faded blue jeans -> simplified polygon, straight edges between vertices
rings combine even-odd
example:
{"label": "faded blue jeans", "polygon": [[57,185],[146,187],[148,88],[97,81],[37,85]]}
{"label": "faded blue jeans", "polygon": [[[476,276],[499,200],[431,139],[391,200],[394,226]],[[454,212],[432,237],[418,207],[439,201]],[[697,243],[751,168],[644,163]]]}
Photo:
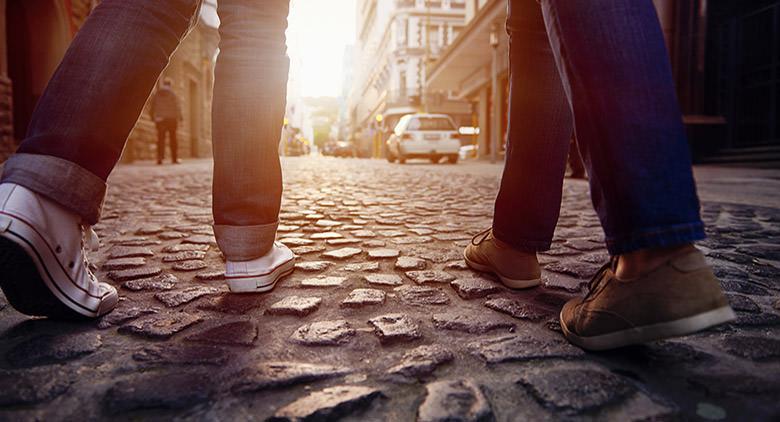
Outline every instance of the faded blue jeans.
{"label": "faded blue jeans", "polygon": [[592,200],[603,227],[609,252],[618,255],[642,249],[679,245],[704,238],[688,145],[675,92],[668,56],[655,8],[650,0],[510,0],[506,26],[510,39],[510,103],[506,163],[495,207],[493,231],[495,237],[519,249],[530,251],[542,251],[550,248],[560,209],[563,179],[571,134],[574,129],[589,175]]}
{"label": "faded blue jeans", "polygon": [[[5,164],[2,181],[22,185],[78,213],[86,223],[93,224],[98,221],[106,189],[105,181],[119,159],[127,138],[159,76],[182,39],[197,21],[201,0],[104,0],[91,14],[75,38],[36,107],[27,135],[17,152]],[[286,84],[289,65],[285,41],[289,0],[219,0],[221,50],[216,64],[213,103],[213,152],[214,158],[213,209],[217,242],[227,259],[236,261],[253,259],[264,254],[271,248],[277,228],[282,189],[278,147],[285,109]]]}

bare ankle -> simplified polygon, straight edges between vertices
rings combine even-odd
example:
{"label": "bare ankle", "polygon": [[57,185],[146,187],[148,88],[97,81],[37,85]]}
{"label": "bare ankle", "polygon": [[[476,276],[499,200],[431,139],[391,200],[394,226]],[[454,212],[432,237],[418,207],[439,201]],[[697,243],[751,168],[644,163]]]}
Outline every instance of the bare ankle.
{"label": "bare ankle", "polygon": [[617,278],[625,280],[636,278],[659,267],[670,259],[697,250],[692,243],[691,243],[670,247],[645,249],[632,252],[619,256],[617,267],[615,274]]}

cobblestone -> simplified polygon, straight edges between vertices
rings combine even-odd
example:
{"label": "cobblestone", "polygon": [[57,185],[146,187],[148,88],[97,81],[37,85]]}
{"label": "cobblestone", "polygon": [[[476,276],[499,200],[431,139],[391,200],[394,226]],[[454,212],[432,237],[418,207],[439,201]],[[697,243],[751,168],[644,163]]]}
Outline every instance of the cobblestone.
{"label": "cobblestone", "polygon": [[[700,243],[739,317],[736,322],[689,336],[601,353],[586,353],[563,340],[557,313],[570,297],[584,294],[589,276],[609,259],[585,183],[567,180],[552,250],[540,254],[544,285],[528,290],[508,290],[490,276],[467,268],[461,254],[473,235],[490,226],[500,167],[468,161],[458,165],[392,165],[376,160],[286,158],[284,192],[278,238],[297,254],[296,271],[267,294],[230,294],[224,283],[224,261],[213,236],[211,212],[211,161],[190,161],[178,166],[121,165],[111,177],[102,220],[95,228],[105,248],[88,254],[97,278],[119,287],[122,299],[117,309],[93,323],[61,323],[21,317],[0,294],[0,420],[111,420],[257,420],[307,418],[358,420],[479,420],[486,406],[494,420],[696,420],[698,405],[711,403],[729,419],[772,420],[780,413],[780,355],[780,259],[780,203],[772,195],[740,196],[743,191],[774,184],[780,177],[759,180],[736,169],[734,179],[701,179],[702,211],[709,237]],[[362,392],[342,389],[355,400],[322,393],[333,386],[367,388]],[[730,188],[739,179],[739,192]]]}
{"label": "cobblestone", "polygon": [[355,410],[368,405],[373,400],[382,395],[380,390],[363,386],[334,386],[309,394],[281,408],[274,416],[273,420],[291,421],[308,420],[335,420]]}

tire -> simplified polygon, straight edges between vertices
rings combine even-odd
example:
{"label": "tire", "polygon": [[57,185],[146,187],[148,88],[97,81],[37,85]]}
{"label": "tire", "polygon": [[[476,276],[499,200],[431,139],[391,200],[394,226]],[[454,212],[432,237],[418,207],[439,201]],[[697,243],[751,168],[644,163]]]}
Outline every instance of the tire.
{"label": "tire", "polygon": [[405,164],[406,162],[406,158],[403,154],[399,154],[398,159],[399,164]]}
{"label": "tire", "polygon": [[429,158],[432,164],[438,164],[441,160],[442,157],[437,155],[433,155],[429,157]]}
{"label": "tire", "polygon": [[386,158],[389,163],[394,163],[396,160],[394,156],[388,151],[387,150]]}
{"label": "tire", "polygon": [[451,155],[447,157],[447,159],[448,163],[453,164],[457,164],[459,158],[458,155]]}

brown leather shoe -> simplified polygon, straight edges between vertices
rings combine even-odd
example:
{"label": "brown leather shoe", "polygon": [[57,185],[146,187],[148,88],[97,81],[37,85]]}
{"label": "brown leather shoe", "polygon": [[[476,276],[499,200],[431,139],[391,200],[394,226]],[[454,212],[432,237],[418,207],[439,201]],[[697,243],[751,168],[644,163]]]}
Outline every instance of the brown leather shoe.
{"label": "brown leather shoe", "polygon": [[735,315],[722,292],[718,281],[699,250],[673,258],[651,272],[631,280],[620,280],[613,274],[617,262],[615,258],[601,269],[590,282],[588,294],[583,298],[574,299],[565,304],[560,315],[561,327],[566,338],[574,344],[588,350],[603,350],[690,334],[734,319]]}
{"label": "brown leather shoe", "polygon": [[515,289],[522,289],[536,286],[541,283],[541,271],[535,253],[530,253],[513,249],[492,236],[492,230],[488,229],[478,234],[472,239],[472,243],[465,248],[464,257],[468,266],[477,271],[492,273],[496,275],[505,286]]}

